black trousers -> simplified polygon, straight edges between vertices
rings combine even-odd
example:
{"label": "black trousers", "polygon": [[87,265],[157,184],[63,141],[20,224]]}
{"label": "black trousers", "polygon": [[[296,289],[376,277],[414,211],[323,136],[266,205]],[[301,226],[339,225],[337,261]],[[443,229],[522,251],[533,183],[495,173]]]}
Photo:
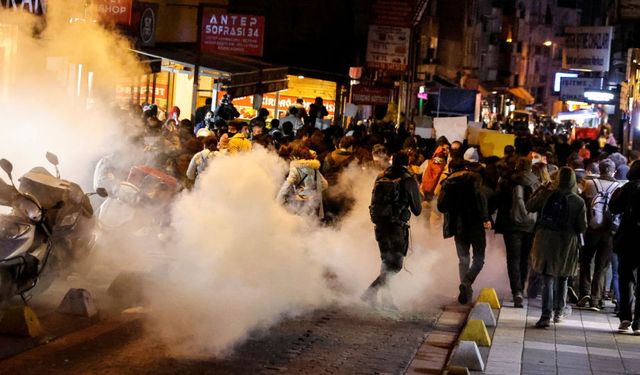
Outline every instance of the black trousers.
{"label": "black trousers", "polygon": [[[595,304],[601,300],[604,292],[604,285],[607,268],[610,264],[613,252],[612,235],[607,231],[593,231],[589,230],[586,234],[585,239],[585,245],[581,252],[580,259],[580,298],[590,295],[592,300]],[[594,265],[592,268],[592,261],[594,261]]]}
{"label": "black trousers", "polygon": [[510,231],[503,234],[506,249],[507,267],[511,290],[512,294],[522,293],[527,279],[529,264],[529,256],[531,251],[534,234],[522,231]]}
{"label": "black trousers", "polygon": [[626,320],[633,321],[635,326],[640,325],[640,284],[638,280],[640,269],[640,255],[631,255],[623,254],[618,256],[620,260],[619,269],[619,282],[620,290],[619,313],[619,317],[621,321]]}
{"label": "black trousers", "polygon": [[403,266],[403,261],[408,249],[409,241],[409,226],[405,224],[389,224],[385,225],[376,225],[375,230],[375,235],[379,246],[382,263],[381,270],[379,275],[369,287],[373,288],[385,287],[390,277],[399,272]]}

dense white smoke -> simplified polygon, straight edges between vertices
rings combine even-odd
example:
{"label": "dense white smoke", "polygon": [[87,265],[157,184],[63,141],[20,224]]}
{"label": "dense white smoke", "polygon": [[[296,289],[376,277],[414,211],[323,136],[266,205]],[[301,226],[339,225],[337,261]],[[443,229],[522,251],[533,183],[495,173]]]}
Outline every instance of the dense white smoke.
{"label": "dense white smoke", "polygon": [[[124,77],[139,76],[143,72],[133,55],[128,52],[129,44],[125,39],[93,22],[80,20],[70,24],[70,19],[85,16],[81,1],[57,1],[49,3],[46,20],[21,12],[0,8],[0,39],[10,47],[0,59],[0,72],[9,72],[0,83],[0,107],[3,141],[0,156],[14,162],[17,177],[34,166],[47,164],[44,156],[47,151],[55,153],[60,157],[62,177],[82,182],[85,188],[89,187],[92,166],[99,157],[108,152],[126,136],[120,126],[120,116],[111,110],[115,89],[115,82]],[[91,86],[89,82],[89,72],[91,72]],[[86,111],[90,105],[94,109]]]}
{"label": "dense white smoke", "polygon": [[[275,155],[261,149],[250,154],[218,158],[211,163],[192,192],[183,192],[165,214],[171,216],[175,234],[171,243],[162,245],[160,241],[133,240],[110,248],[102,247],[95,268],[107,263],[112,275],[121,270],[146,270],[163,263],[167,267],[157,267],[146,292],[149,304],[149,334],[160,337],[176,355],[224,355],[254,330],[268,327],[280,319],[332,304],[359,304],[359,296],[378,274],[381,260],[367,209],[376,173],[354,167],[347,170],[341,184],[356,197],[355,207],[338,227],[324,227],[312,219],[294,215],[276,203],[274,199],[289,167]],[[12,64],[18,67],[15,81],[10,84],[9,94],[0,101],[3,143],[0,155],[14,162],[17,176],[34,166],[45,164],[45,151],[57,153],[60,158],[63,177],[80,182],[87,191],[95,163],[104,154],[125,146],[126,134],[119,125],[121,118],[111,110],[110,98],[118,78],[138,75],[143,72],[127,49],[128,45],[122,38],[92,22],[69,27],[68,19],[78,10],[63,2],[50,2],[46,29],[35,39],[31,32],[37,20],[26,16],[20,21],[18,51]],[[442,240],[441,227],[431,228],[424,217],[412,219],[411,249],[403,271],[393,280],[392,289],[397,305],[404,311],[421,311],[438,303],[440,296],[453,297],[457,290],[457,260],[452,240]],[[80,63],[91,68],[96,78],[93,89],[94,109],[87,113],[85,101],[79,102],[61,70],[56,75],[47,69],[47,57],[64,57],[61,64]],[[0,23],[16,24],[16,13],[0,11]],[[492,268],[504,273],[504,259],[499,258],[491,263],[489,257],[486,273]],[[125,233],[116,233],[119,239],[129,238]],[[75,285],[91,289],[92,285]]]}

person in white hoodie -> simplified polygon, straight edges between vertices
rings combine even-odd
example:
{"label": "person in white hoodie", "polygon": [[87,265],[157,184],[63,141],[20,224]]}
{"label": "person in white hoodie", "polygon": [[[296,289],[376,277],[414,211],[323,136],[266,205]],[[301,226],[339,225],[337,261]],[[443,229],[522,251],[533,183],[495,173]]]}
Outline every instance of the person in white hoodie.
{"label": "person in white hoodie", "polygon": [[328,188],[328,183],[320,171],[320,162],[314,158],[313,154],[307,147],[300,145],[296,145],[291,154],[293,159],[290,163],[290,170],[277,195],[277,201],[286,206],[294,213],[304,215],[317,215],[319,219],[324,219],[324,211],[322,203],[322,193]]}

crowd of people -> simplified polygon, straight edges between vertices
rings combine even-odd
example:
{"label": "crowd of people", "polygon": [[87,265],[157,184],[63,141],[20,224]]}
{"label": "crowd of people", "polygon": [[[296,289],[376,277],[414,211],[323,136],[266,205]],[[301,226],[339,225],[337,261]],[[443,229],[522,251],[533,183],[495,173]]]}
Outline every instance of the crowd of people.
{"label": "crowd of people", "polygon": [[[621,321],[619,329],[640,335],[640,303],[637,276],[640,254],[633,246],[634,231],[640,226],[640,163],[638,153],[632,152],[627,159],[609,143],[592,143],[589,150],[583,141],[570,142],[566,136],[538,132],[516,136],[515,144],[504,147],[504,157],[482,156],[477,148],[460,141],[449,142],[446,138],[424,139],[409,132],[405,127],[379,121],[353,123],[346,127],[334,126],[324,127],[317,121],[328,115],[320,97],[309,109],[296,103],[283,118],[268,120],[270,112],[262,108],[250,122],[239,120],[232,102],[226,97],[215,112],[205,107],[196,113],[196,124],[179,117],[179,109],[173,108],[164,122],[158,119],[157,106],[148,106],[142,114],[142,132],[133,139],[143,144],[153,157],[147,162],[173,176],[186,188],[191,188],[213,158],[249,152],[258,147],[269,150],[289,163],[290,169],[275,199],[298,214],[313,216],[326,225],[333,225],[351,209],[355,198],[336,188],[345,169],[354,164],[380,173],[374,185],[370,209],[382,260],[381,272],[361,298],[370,304],[378,304],[378,291],[400,270],[407,250],[410,214],[426,216],[431,221],[441,221],[445,238],[453,237],[459,264],[459,303],[471,303],[474,282],[484,265],[487,229],[503,235],[506,251],[506,264],[515,308],[523,307],[524,299],[542,295],[542,315],[536,326],[542,328],[561,322],[570,310],[566,305],[567,298],[579,308],[601,310],[605,299],[612,299]],[[383,305],[394,307],[389,294],[383,296]]]}

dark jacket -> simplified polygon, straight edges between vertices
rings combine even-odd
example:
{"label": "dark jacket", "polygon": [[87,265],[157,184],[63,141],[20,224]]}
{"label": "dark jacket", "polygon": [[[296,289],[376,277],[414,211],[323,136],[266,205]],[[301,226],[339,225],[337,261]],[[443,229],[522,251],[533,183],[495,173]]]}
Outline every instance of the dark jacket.
{"label": "dark jacket", "polygon": [[406,167],[398,168],[391,166],[378,176],[377,180],[384,177],[391,179],[403,178],[400,188],[400,193],[399,200],[401,207],[399,216],[404,223],[408,223],[412,213],[417,216],[420,215],[422,208],[422,196],[420,192],[418,183],[415,177],[410,173]]}
{"label": "dark jacket", "polygon": [[632,179],[634,168],[631,168],[628,175],[631,180],[620,188],[616,190],[612,196],[609,206],[611,213],[618,214],[622,214],[620,226],[614,238],[614,251],[618,254],[622,256],[630,255],[635,252],[636,257],[640,259],[640,248],[638,245],[638,234],[640,231],[640,226],[633,217],[640,217],[640,213],[633,213],[633,207],[640,208],[640,176]]}
{"label": "dark jacket", "polygon": [[[501,178],[496,191],[496,200],[498,205],[495,226],[496,233],[502,233],[514,231],[521,231],[529,233],[533,233],[535,226],[535,222],[528,224],[520,224],[515,222],[512,216],[514,203],[521,204],[523,209],[528,199],[537,189],[541,185],[536,175],[529,171],[523,171],[504,178]],[[517,194],[519,192],[524,192],[523,196]],[[515,189],[518,185],[522,189]]]}
{"label": "dark jacket", "polygon": [[567,230],[548,229],[537,225],[531,255],[531,266],[536,272],[553,276],[571,276],[575,274],[578,265],[579,235],[585,232],[587,227],[586,210],[584,200],[574,192],[576,190],[575,173],[569,186],[564,186],[552,188],[545,186],[540,187],[527,202],[527,210],[540,213],[554,191],[567,195],[569,216]]}
{"label": "dark jacket", "polygon": [[485,236],[483,223],[489,220],[487,197],[482,184],[482,176],[478,173],[474,171],[465,169],[455,172],[448,176],[442,183],[442,188],[438,197],[437,209],[444,214],[443,233],[445,238],[456,236],[463,236],[464,238],[471,239],[480,235]]}
{"label": "dark jacket", "polygon": [[339,175],[354,159],[354,156],[352,152],[341,149],[338,149],[328,154],[324,159],[321,171],[325,177],[329,182],[329,186],[334,186],[337,184]]}

